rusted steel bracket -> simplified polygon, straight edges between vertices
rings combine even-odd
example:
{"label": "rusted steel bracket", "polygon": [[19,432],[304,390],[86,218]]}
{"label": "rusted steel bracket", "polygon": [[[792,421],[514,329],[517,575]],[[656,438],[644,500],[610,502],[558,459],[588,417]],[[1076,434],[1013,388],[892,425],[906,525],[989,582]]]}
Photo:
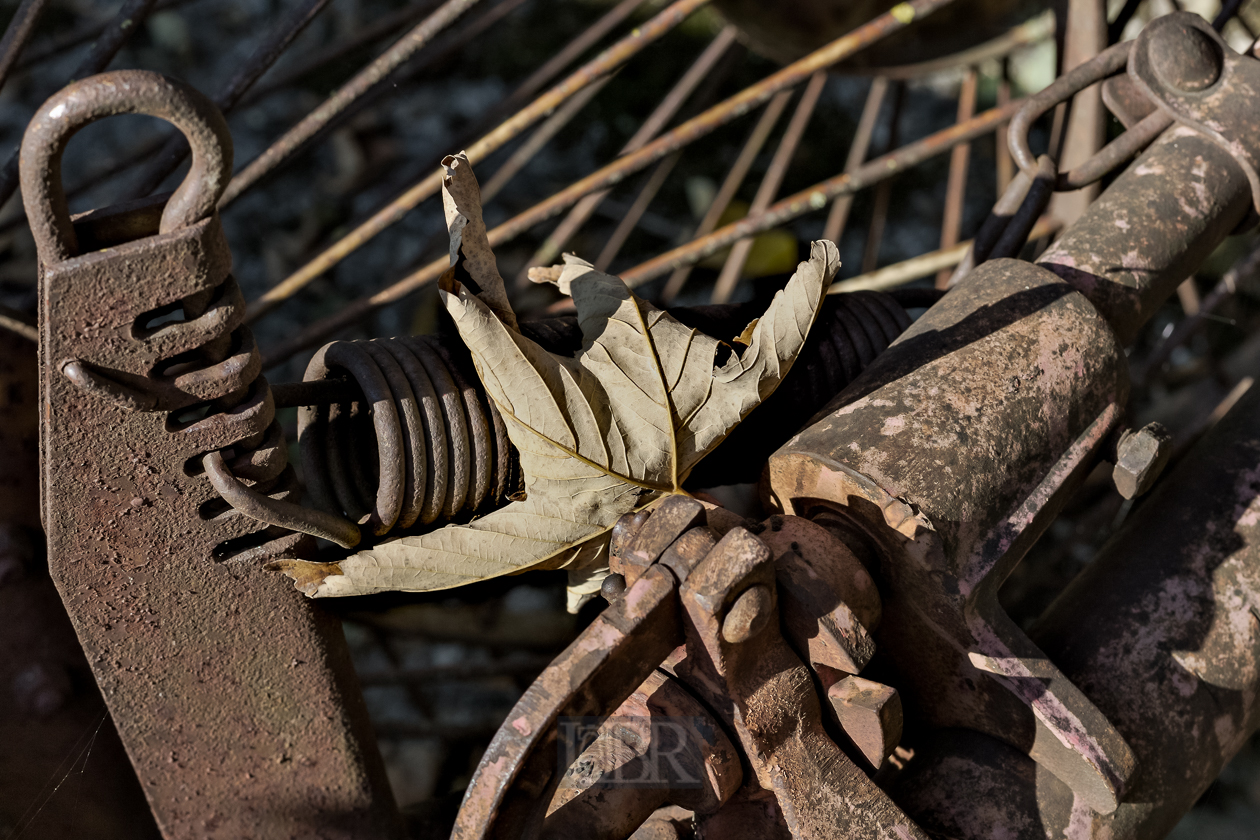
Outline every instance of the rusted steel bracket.
{"label": "rusted steel bracket", "polygon": [[[190,88],[153,73],[125,70],[80,81],[50,99],[31,122],[21,149],[22,190],[40,258],[42,506],[52,575],[162,830],[167,838],[378,837],[393,834],[396,816],[339,626],[261,566],[261,557],[304,550],[301,535],[282,535],[227,508],[201,470],[202,455],[222,450],[242,478],[276,499],[298,493],[252,336],[242,323],[244,305],[230,272],[231,256],[214,207],[231,173],[231,144],[226,125],[212,103]],[[192,146],[192,170],[169,200],[96,211],[71,222],[60,180],[60,157],[72,134],[93,120],[119,113],[143,113],[171,121]]]}

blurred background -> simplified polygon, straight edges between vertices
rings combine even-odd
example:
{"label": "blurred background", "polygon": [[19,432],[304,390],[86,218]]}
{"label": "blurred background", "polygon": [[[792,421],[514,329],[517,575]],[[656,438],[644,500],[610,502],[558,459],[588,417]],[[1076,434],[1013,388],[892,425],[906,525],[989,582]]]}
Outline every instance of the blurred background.
{"label": "blurred background", "polygon": [[[300,379],[312,351],[327,340],[433,332],[437,323],[437,292],[425,270],[448,249],[440,202],[406,198],[443,156],[468,147],[623,40],[642,36],[627,59],[474,159],[490,228],[512,220],[572,184],[887,10],[892,3],[689,2],[679,21],[646,38],[671,6],[663,0],[484,0],[468,3],[421,39],[414,32],[453,5],[429,0],[88,0],[4,1],[0,21],[20,21],[37,5],[24,46],[9,59],[0,98],[0,154],[7,160],[38,105],[89,65],[161,70],[217,98],[232,128],[240,189],[222,212],[238,281],[258,320],[253,325],[274,383]],[[1066,49],[1048,5],[1007,0],[959,0],[956,5],[743,113],[725,112],[706,135],[621,180],[600,200],[529,225],[495,250],[518,313],[543,315],[564,303],[552,289],[519,282],[529,265],[550,265],[563,250],[640,280],[639,295],[671,306],[758,299],[780,287],[816,238],[836,239],[849,288],[934,287],[945,280],[1014,171],[1001,130],[987,129],[837,199],[818,194],[734,250],[726,243],[688,269],[644,272],[647,262],[743,218],[753,219],[837,176],[1047,86],[1060,70]],[[0,421],[0,711],[0,838],[152,836],[153,828],[133,780],[118,777],[121,751],[44,569],[36,514],[34,345],[20,336],[35,311],[36,257],[18,196],[9,195],[0,215]],[[563,573],[533,573],[442,593],[349,599],[325,605],[342,617],[395,793],[417,837],[445,837],[479,755],[526,686],[603,606],[597,598],[575,615],[566,612]],[[1148,326],[1131,351],[1136,421],[1164,421],[1182,453],[1246,390],[1260,366],[1260,280],[1240,271],[1226,289],[1220,278],[1254,251],[1253,236],[1240,236],[1225,244]],[[67,151],[63,177],[75,212],[174,188],[183,171],[164,172],[168,128],[150,117],[116,117],[87,127]],[[1103,472],[1090,481],[1008,583],[1002,597],[1015,620],[1029,624],[1131,513]],[[1252,839],[1260,822],[1260,751],[1254,743],[1237,758],[1172,835],[1180,840]],[[1185,7],[1211,20],[1223,12],[1218,0],[1115,2],[1095,8],[1094,46],[1133,37],[1151,18]],[[1123,129],[1101,110],[1094,126],[1081,128],[1059,113],[1036,125],[1032,148],[1070,155]],[[1260,27],[1260,3],[1227,5],[1223,33],[1236,50],[1249,50]],[[753,483],[707,488],[730,507],[751,516],[759,510]],[[396,210],[397,222],[365,234],[364,222]],[[99,54],[114,31],[126,33],[112,57]],[[1028,257],[1047,244],[1051,223],[1027,246]],[[282,415],[295,441],[294,411]]]}

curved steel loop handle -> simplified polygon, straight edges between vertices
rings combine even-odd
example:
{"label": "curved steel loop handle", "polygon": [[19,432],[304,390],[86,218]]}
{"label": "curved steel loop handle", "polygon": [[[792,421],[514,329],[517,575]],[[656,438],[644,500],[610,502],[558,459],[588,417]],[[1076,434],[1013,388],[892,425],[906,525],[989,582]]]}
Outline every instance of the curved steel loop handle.
{"label": "curved steel loop handle", "polygon": [[[1029,148],[1028,133],[1032,124],[1052,108],[1090,86],[1125,69],[1133,42],[1123,42],[1110,47],[1058,79],[1039,93],[1029,98],[1011,120],[1008,139],[1009,149],[1018,166],[1031,178],[1036,177],[1039,163]],[[1107,154],[1108,145],[1096,157]],[[1060,180],[1073,173],[1066,173],[1059,176]],[[1077,169],[1089,166],[1088,162]],[[1112,143],[1119,143],[1123,136]]]}
{"label": "curved steel loop handle", "polygon": [[200,92],[183,83],[149,71],[125,70],[98,74],[70,85],[49,99],[36,114],[25,132],[20,153],[20,180],[26,212],[43,266],[63,261],[79,254],[78,242],[72,226],[61,177],[61,157],[72,135],[95,120],[118,114],[141,114],[165,119],[181,131],[188,140],[192,153],[191,169],[164,208],[159,231],[165,234],[194,224],[211,215],[232,174],[232,146],[229,128],[216,106]]}

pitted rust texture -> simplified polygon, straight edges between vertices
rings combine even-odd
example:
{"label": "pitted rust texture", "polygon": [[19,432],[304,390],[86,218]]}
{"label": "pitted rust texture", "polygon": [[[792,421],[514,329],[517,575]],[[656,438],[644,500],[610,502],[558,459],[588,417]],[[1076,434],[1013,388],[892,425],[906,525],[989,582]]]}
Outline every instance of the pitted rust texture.
{"label": "pitted rust texture", "polygon": [[[221,223],[212,209],[231,169],[230,147],[208,151],[197,144],[227,141],[221,116],[197,93],[150,73],[124,71],[82,81],[50,100],[23,143],[23,188],[41,259],[42,494],[51,573],[165,837],[170,838],[388,837],[397,819],[338,623],[261,567],[257,553],[301,550],[299,543],[227,508],[198,467],[206,452],[230,449],[233,465],[261,491],[283,498],[297,493],[274,418],[274,406],[248,329],[239,325],[243,312]],[[193,141],[194,171],[157,218],[150,203],[127,212],[93,214],[76,232],[65,214],[58,175],[59,155],[73,131],[102,114],[139,111],[170,117]],[[170,312],[175,321],[151,329],[152,316]],[[197,160],[218,162],[201,181]],[[110,231],[141,238],[102,243]],[[76,256],[84,241],[104,247]],[[184,417],[183,410],[200,407],[209,413]]]}
{"label": "pitted rust texture", "polygon": [[1165,835],[1219,774],[1227,762],[1260,727],[1260,617],[1260,394],[1252,389],[1159,486],[1099,557],[1056,599],[1032,634],[1043,649],[1109,718],[1132,746],[1138,763],[1127,799],[1114,814],[1103,816],[1075,806],[1071,791],[1001,744],[971,733],[954,733],[921,752],[922,763],[897,784],[895,798],[926,825],[949,836],[972,840],[990,837],[993,825],[1005,825],[1019,840],[1076,837],[1097,840],[1144,840]]}
{"label": "pitted rust texture", "polygon": [[1243,219],[1252,203],[1251,189],[1245,173],[1225,150],[1191,128],[1177,125],[1167,131],[1094,202],[1071,229],[1067,230],[1036,262],[1060,277],[1090,300],[1110,322],[1121,345],[1131,344],[1139,329],[1178,286]]}
{"label": "pitted rust texture", "polygon": [[879,546],[885,615],[874,638],[899,675],[896,683],[919,718],[936,727],[975,727],[1033,754],[1102,811],[1112,809],[1132,767],[1130,752],[1105,719],[1058,672],[1037,673],[1042,654],[997,606],[996,589],[1057,512],[1067,489],[1083,478],[1115,422],[1127,392],[1124,360],[1110,327],[1084,297],[1043,269],[1013,260],[994,260],[979,267],[922,318],[830,406],[830,411],[778,452],[768,464],[767,485],[775,503],[800,516],[825,507],[843,508]]}

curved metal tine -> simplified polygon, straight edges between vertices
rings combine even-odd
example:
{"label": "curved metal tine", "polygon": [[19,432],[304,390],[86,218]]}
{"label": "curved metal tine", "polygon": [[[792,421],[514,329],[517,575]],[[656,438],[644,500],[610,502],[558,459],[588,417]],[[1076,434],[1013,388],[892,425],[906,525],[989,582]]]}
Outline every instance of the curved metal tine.
{"label": "curved metal tine", "polygon": [[[671,5],[621,39],[490,132],[465,149],[470,161],[479,162],[549,114],[582,89],[623,65],[629,59],[678,25],[708,0],[676,0]],[[437,168],[380,209],[350,232],[252,303],[249,320],[258,318],[332,268],[368,241],[391,226],[423,201],[440,191],[443,170]]]}
{"label": "curved metal tine", "polygon": [[[891,199],[892,179],[888,178],[881,181],[875,192],[867,238],[864,246],[861,268],[863,274],[874,270],[878,263],[878,255]],[[898,79],[894,84],[893,96],[887,138],[884,151],[886,156],[892,153],[899,141],[900,120],[904,101],[906,84]]]}
{"label": "curved metal tine", "polygon": [[[954,147],[951,153],[939,249],[943,250],[953,247],[959,242],[969,166],[971,143],[964,143]],[[964,122],[974,116],[978,79],[978,70],[973,66],[967,70],[960,89],[956,122]],[[939,289],[948,288],[951,273],[944,268],[936,277],[935,286]]]}
{"label": "curved metal tine", "polygon": [[453,23],[479,0],[448,0],[444,4],[405,34],[380,56],[334,92],[324,103],[300,121],[239,172],[233,179],[220,202],[220,208],[225,207],[261,178],[282,164],[334,118],[381,80],[431,42],[435,36]]}
{"label": "curved metal tine", "polygon": [[[692,94],[736,40],[736,29],[732,26],[726,26],[679,79],[618,153],[618,157],[637,151],[657,136],[674,117]],[[605,189],[587,195],[573,206],[567,216],[547,238],[521,270],[516,279],[518,287],[528,286],[528,268],[553,263],[571,238],[593,215],[611,190]]]}
{"label": "curved metal tine", "polygon": [[[812,75],[804,90],[749,209],[750,214],[763,212],[773,201],[777,194],[828,78],[826,71],[821,69]],[[741,276],[754,240],[749,237],[740,240],[733,246],[721,271],[711,297],[711,303],[724,303],[728,301]]]}
{"label": "curved metal tine", "polygon": [[955,285],[976,266],[987,260],[994,246],[1023,202],[1033,179],[1024,170],[1018,169],[1015,173],[1010,183],[998,200],[976,234],[967,254],[955,269],[948,282],[947,288]]}
{"label": "curved metal tine", "polygon": [[[874,185],[909,167],[949,150],[955,144],[987,134],[1008,120],[1023,100],[982,113],[963,125],[956,125],[909,144],[894,152],[871,160],[852,173],[839,175],[813,185],[778,201],[758,216],[745,218],[621,272],[620,277],[632,288],[684,266],[691,266],[743,237],[779,226],[812,211],[821,210],[830,200]],[[264,367],[274,366],[377,310],[401,300],[435,280],[449,267],[447,257],[441,257],[382,290],[349,303],[338,312],[313,323],[265,355]],[[528,211],[490,231],[489,238],[492,246],[508,241],[535,211]]]}
{"label": "curved metal tine", "polygon": [[[693,239],[705,236],[713,231],[746,177],[748,172],[789,102],[792,92],[788,89],[776,95],[766,106],[702,219],[692,235]],[[670,276],[661,297],[663,304],[669,305],[682,289],[694,266],[688,266],[677,268]]]}
{"label": "curved metal tine", "polygon": [[[854,137],[849,149],[844,171],[849,174],[864,162],[869,151],[870,143],[890,83],[888,77],[878,76],[873,79],[867,95]],[[833,201],[825,224],[822,238],[834,242],[838,245],[846,226],[853,199],[853,195],[845,195]]]}

